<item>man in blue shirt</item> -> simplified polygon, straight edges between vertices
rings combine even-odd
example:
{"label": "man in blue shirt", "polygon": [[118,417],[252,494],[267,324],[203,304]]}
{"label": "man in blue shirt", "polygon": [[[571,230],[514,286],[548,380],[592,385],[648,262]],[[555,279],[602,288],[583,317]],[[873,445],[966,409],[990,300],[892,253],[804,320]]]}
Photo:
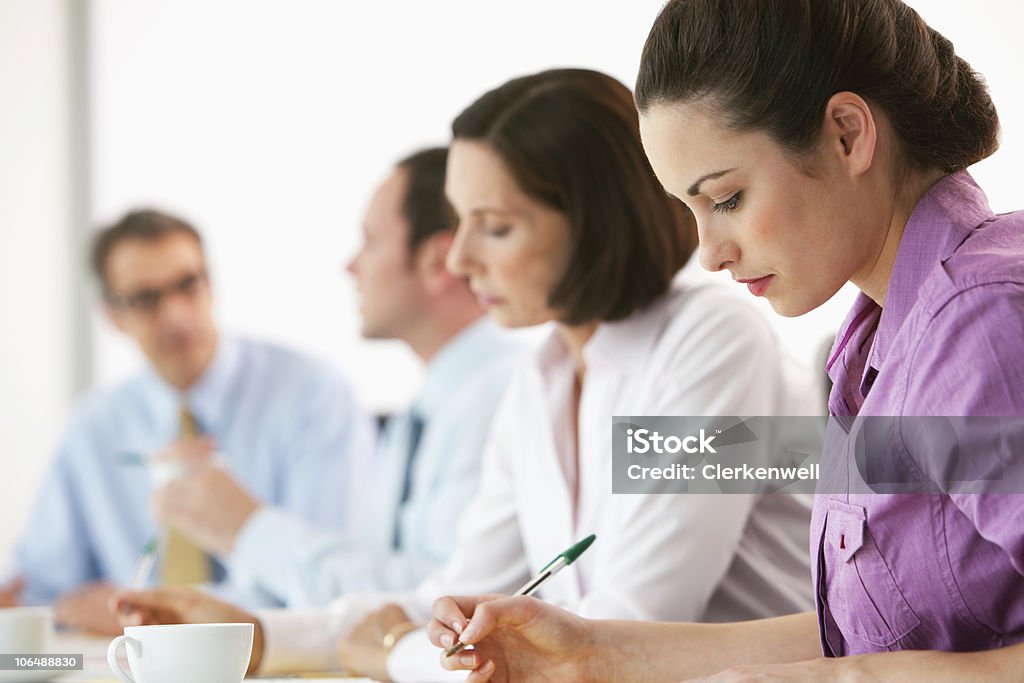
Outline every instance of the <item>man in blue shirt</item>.
{"label": "man in blue shirt", "polygon": [[[447,149],[422,150],[399,163],[371,200],[364,220],[364,244],[349,266],[360,293],[363,336],[373,339],[401,339],[427,364],[424,382],[409,410],[389,420],[375,463],[376,485],[362,496],[359,531],[347,535],[309,522],[287,510],[258,504],[224,473],[211,465],[197,469],[194,476],[170,484],[157,503],[158,510],[208,549],[232,557],[232,564],[254,575],[261,586],[292,608],[322,605],[343,593],[410,590],[454,551],[454,529],[460,513],[477,487],[483,450],[491,420],[515,366],[521,359],[522,346],[487,318],[464,280],[449,274],[444,263],[454,236],[455,219],[443,193]],[[210,456],[201,449],[178,456],[202,462]]]}
{"label": "man in blue shirt", "polygon": [[200,235],[181,219],[154,211],[136,211],[97,235],[92,261],[111,321],[136,342],[150,364],[141,374],[113,388],[94,391],[81,400],[74,411],[15,554],[15,570],[24,584],[18,595],[8,588],[6,599],[24,604],[55,602],[58,621],[73,627],[112,634],[121,631],[107,606],[111,592],[132,582],[141,552],[151,539],[161,539],[162,550],[153,578],[163,583],[215,583],[221,593],[251,605],[270,603],[242,569],[231,568],[229,558],[207,556],[173,526],[158,523],[151,511],[151,499],[169,470],[154,454],[199,443],[216,449],[218,470],[231,473],[256,499],[315,524],[344,529],[367,466],[361,463],[373,449],[373,423],[358,407],[350,385],[329,367],[302,355],[263,343],[221,337],[213,318],[213,298]]}

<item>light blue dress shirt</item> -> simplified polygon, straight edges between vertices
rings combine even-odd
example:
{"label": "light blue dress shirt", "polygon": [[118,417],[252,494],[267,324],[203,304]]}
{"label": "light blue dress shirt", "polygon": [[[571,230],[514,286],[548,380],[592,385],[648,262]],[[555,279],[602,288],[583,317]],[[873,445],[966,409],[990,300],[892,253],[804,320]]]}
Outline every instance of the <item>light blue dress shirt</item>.
{"label": "light blue dress shirt", "polygon": [[[203,432],[213,438],[228,470],[255,497],[310,523],[341,530],[352,523],[353,492],[366,484],[357,480],[368,473],[367,453],[372,452],[375,432],[372,422],[358,407],[351,385],[334,370],[313,359],[275,346],[244,340],[223,340],[207,373],[183,396],[163,382],[151,368],[115,388],[91,392],[76,406],[15,553],[15,570],[29,581],[22,599],[27,603],[46,603],[85,583],[103,580],[124,586],[131,581],[141,550],[159,531],[149,508],[153,484],[148,466],[124,464],[124,453],[151,456],[178,438],[181,402],[189,407]],[[244,572],[218,565],[221,593],[252,606],[274,604],[257,591]]]}
{"label": "light blue dress shirt", "polygon": [[[233,562],[255,575],[261,586],[291,607],[321,606],[344,593],[408,590],[448,559],[455,546],[455,524],[478,485],[482,455],[493,416],[515,368],[524,359],[523,346],[485,317],[462,331],[434,357],[427,368],[424,383],[410,410],[390,420],[377,455],[375,487],[364,496],[357,535],[348,536],[310,524],[287,512],[266,507],[254,515],[240,533]],[[410,495],[403,505],[401,498],[406,475],[414,410],[425,422],[412,465]],[[402,547],[393,548],[397,525]]]}

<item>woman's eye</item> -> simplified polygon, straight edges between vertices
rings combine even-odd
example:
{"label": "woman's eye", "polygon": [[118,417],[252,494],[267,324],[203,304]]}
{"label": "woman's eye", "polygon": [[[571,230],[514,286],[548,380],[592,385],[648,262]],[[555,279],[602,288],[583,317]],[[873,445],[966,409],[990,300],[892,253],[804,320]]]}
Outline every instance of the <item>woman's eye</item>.
{"label": "woman's eye", "polygon": [[511,225],[501,225],[494,227],[485,227],[485,232],[488,236],[497,237],[502,237],[508,234],[511,229]]}
{"label": "woman's eye", "polygon": [[723,202],[714,204],[712,208],[712,212],[729,212],[734,211],[737,207],[741,196],[741,192],[737,192],[732,196]]}

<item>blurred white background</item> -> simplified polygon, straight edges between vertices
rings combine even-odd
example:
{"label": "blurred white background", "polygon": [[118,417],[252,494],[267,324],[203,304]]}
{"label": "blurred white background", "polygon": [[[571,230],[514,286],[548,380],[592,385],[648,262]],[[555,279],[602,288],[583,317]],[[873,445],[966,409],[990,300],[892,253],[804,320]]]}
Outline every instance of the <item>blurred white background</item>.
{"label": "blurred white background", "polygon": [[[360,341],[354,290],[341,268],[353,252],[367,196],[394,161],[420,146],[446,143],[451,117],[484,91],[513,76],[555,66],[582,66],[603,70],[632,85],[642,45],[662,0],[520,0],[514,4],[451,0],[356,3],[319,0],[0,0],[0,416],[0,567],[6,560],[73,399],[84,388],[118,381],[140,364],[139,356],[97,314],[92,283],[83,275],[88,231],[141,204],[163,208],[192,220],[207,238],[222,329],[294,345],[328,359],[350,375],[367,409],[384,412],[402,406],[417,384],[419,369],[411,355],[395,344]],[[1024,155],[1024,98],[1019,87],[1021,6],[1011,0],[911,0],[927,21],[954,41],[960,54],[986,75],[1004,124],[1002,150],[972,170],[999,211],[1022,208],[1016,185]],[[789,349],[810,365],[824,338],[837,327],[854,293],[847,289],[818,311],[797,320],[772,318]]]}

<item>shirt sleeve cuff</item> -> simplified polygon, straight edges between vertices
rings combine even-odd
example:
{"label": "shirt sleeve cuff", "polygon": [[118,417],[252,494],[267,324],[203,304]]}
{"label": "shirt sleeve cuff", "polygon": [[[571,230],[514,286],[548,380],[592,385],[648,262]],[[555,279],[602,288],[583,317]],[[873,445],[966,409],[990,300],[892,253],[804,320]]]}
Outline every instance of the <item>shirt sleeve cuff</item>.
{"label": "shirt sleeve cuff", "polygon": [[448,671],[440,665],[441,650],[429,642],[425,627],[410,632],[396,643],[388,656],[387,667],[389,677],[396,683],[439,683],[451,681],[464,681],[469,673],[464,671]]}
{"label": "shirt sleeve cuff", "polygon": [[332,633],[330,614],[324,610],[264,610],[257,613],[263,632],[263,653],[258,674],[290,673],[337,670],[338,666],[335,651],[335,638]]}

